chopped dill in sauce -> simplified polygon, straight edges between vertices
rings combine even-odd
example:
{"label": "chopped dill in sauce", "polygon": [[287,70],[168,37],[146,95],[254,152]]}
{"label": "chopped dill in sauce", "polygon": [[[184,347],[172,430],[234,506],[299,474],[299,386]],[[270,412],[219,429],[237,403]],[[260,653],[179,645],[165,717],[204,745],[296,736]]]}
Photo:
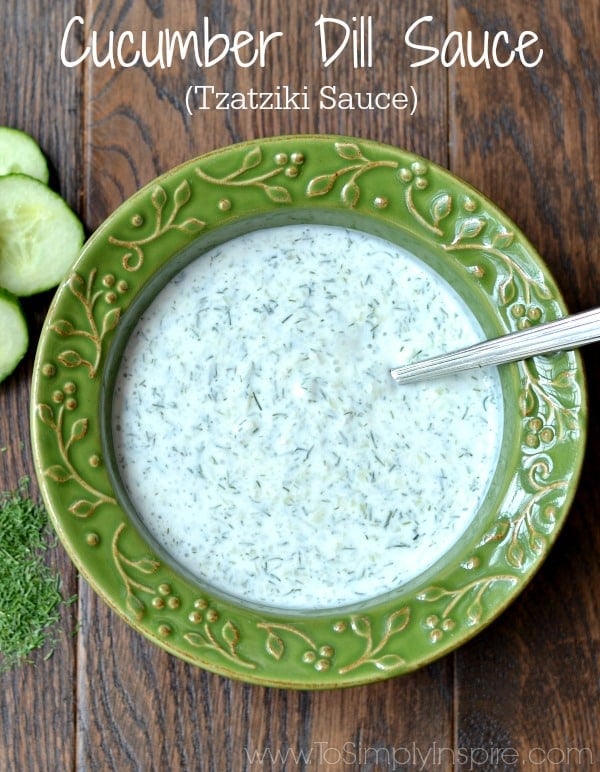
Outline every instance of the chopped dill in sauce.
{"label": "chopped dill in sauce", "polygon": [[191,263],[164,288],[141,317],[126,346],[114,391],[113,434],[118,467],[126,490],[143,523],[175,561],[201,581],[245,600],[286,608],[328,608],[377,596],[414,578],[444,555],[469,527],[487,491],[496,466],[502,429],[502,398],[497,371],[487,368],[436,381],[400,386],[389,377],[389,367],[478,341],[483,335],[471,312],[445,281],[411,254],[380,238],[339,227],[292,225],[247,234],[216,248]]}

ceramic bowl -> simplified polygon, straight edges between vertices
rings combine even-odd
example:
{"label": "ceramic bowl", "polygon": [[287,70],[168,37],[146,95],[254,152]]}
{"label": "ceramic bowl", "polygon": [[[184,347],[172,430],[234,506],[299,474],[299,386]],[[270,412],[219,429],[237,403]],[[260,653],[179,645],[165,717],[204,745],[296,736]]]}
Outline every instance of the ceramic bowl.
{"label": "ceramic bowl", "polygon": [[258,140],[217,150],[166,173],[131,197],[93,235],[54,298],[41,336],[33,379],[31,418],[35,462],[42,493],[54,525],[74,564],[95,591],[136,630],[170,653],[212,672],[258,684],[301,689],[322,689],[363,684],[406,673],[451,651],[483,628],[509,604],[531,578],[555,540],[573,498],[584,451],[586,416],[585,382],[579,355],[569,351],[503,366],[501,373],[504,414],[501,460],[487,496],[467,532],[442,558],[412,581],[366,602],[319,611],[282,609],[240,601],[193,579],[148,537],[122,496],[110,436],[110,397],[121,348],[115,342],[127,338],[148,298],[184,265],[212,247],[251,231],[294,223],[339,225],[376,235],[402,247],[440,273],[464,299],[487,335],[496,335],[564,316],[567,309],[547,268],[518,228],[481,194],[433,163],[398,149],[369,141],[337,136],[292,136]]}

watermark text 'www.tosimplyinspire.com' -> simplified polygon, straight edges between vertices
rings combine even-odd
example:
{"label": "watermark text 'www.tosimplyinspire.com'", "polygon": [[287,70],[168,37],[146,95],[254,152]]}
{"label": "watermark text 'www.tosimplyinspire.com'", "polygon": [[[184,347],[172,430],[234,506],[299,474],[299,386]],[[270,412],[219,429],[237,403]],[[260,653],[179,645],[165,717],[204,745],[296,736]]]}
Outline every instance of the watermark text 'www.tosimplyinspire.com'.
{"label": "watermark text 'www.tosimplyinspire.com'", "polygon": [[420,772],[450,767],[463,770],[518,768],[553,767],[551,766],[588,769],[594,764],[593,750],[588,747],[554,747],[550,748],[534,747],[522,750],[511,747],[464,747],[450,748],[434,742],[428,747],[421,747],[414,742],[406,746],[389,747],[374,747],[348,741],[339,747],[321,740],[304,749],[265,747],[261,749],[245,747],[243,751],[246,763],[253,767],[266,766],[270,768],[274,765],[323,768],[329,766],[336,767],[373,764],[392,770],[412,770]]}

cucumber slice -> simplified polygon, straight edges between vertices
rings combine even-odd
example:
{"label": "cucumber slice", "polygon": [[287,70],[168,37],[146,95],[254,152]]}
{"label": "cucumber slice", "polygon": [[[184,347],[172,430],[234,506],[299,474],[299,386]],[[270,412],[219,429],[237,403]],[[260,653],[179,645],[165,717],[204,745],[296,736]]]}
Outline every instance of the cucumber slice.
{"label": "cucumber slice", "polygon": [[13,295],[0,287],[0,329],[2,333],[0,337],[0,381],[4,380],[13,371],[24,356],[28,345],[28,329],[18,299]]}
{"label": "cucumber slice", "polygon": [[0,178],[0,285],[18,296],[28,296],[56,286],[62,279],[80,251],[84,238],[83,226],[77,217],[62,198],[42,183],[26,175],[9,175]]}
{"label": "cucumber slice", "polygon": [[28,175],[44,183],[48,183],[49,175],[47,161],[39,146],[31,136],[22,131],[6,127],[0,127],[0,175],[19,173]]}

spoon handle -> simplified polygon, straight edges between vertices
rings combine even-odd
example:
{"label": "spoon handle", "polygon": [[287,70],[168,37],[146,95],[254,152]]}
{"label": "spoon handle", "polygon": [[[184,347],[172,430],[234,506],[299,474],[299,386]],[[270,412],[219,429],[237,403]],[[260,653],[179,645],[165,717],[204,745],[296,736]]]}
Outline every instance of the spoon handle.
{"label": "spoon handle", "polygon": [[600,341],[600,307],[587,311],[478,343],[464,349],[394,368],[389,372],[398,383],[405,383],[429,379],[473,368],[511,362],[537,355],[575,348],[587,344]]}

